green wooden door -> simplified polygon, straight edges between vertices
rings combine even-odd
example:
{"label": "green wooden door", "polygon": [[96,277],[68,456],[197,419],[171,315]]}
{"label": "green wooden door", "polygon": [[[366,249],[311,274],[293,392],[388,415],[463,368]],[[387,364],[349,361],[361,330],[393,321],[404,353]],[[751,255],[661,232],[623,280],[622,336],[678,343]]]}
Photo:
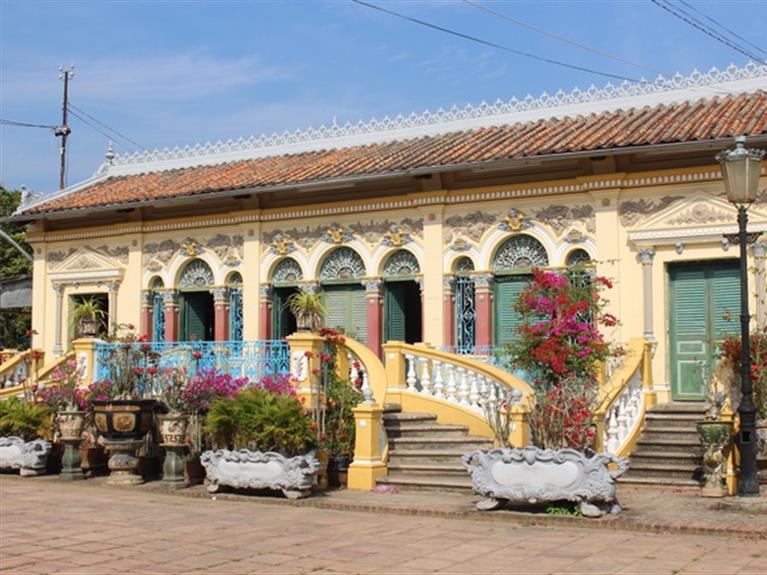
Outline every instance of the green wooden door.
{"label": "green wooden door", "polygon": [[384,332],[384,341],[406,341],[406,319],[405,282],[388,282],[385,287],[384,310],[385,317]]}
{"label": "green wooden door", "polygon": [[500,276],[495,278],[494,301],[494,327],[495,334],[494,341],[495,345],[507,345],[516,339],[521,320],[520,316],[514,309],[515,302],[532,278],[529,274],[520,275]]}
{"label": "green wooden door", "polygon": [[272,338],[277,339],[281,339],[294,333],[297,329],[297,323],[295,317],[286,307],[286,303],[290,295],[298,291],[298,288],[292,287],[275,287],[272,293]]}
{"label": "green wooden door", "polygon": [[739,267],[737,261],[672,265],[669,269],[670,290],[670,357],[673,400],[692,401],[704,399],[704,379],[711,376],[719,343],[726,335],[739,333],[740,295]]}
{"label": "green wooden door", "polygon": [[348,336],[367,344],[367,305],[364,287],[355,285],[330,285],[323,287],[324,303],[326,309],[325,326],[333,328],[341,328]]}
{"label": "green wooden door", "polygon": [[180,294],[180,308],[181,312],[180,321],[181,326],[180,341],[205,341],[213,339],[213,322],[212,311],[213,307],[212,296],[209,292],[188,292]]}

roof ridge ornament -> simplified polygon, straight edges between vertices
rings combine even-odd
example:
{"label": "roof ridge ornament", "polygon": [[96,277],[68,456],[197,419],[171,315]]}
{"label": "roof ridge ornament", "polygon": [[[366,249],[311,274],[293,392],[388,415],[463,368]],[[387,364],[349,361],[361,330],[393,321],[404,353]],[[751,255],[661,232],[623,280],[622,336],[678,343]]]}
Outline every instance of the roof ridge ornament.
{"label": "roof ridge ornament", "polygon": [[[288,153],[385,141],[387,133],[395,140],[449,131],[458,131],[478,127],[477,122],[484,121],[491,125],[494,118],[500,122],[509,121],[504,116],[572,106],[681,90],[691,90],[718,84],[763,78],[767,81],[767,65],[750,61],[740,68],[732,64],[723,70],[713,67],[705,74],[695,69],[687,76],[677,73],[669,77],[659,76],[653,81],[609,83],[600,88],[592,84],[585,90],[576,86],[570,92],[558,91],[552,94],[544,90],[537,98],[529,94],[522,99],[512,97],[508,100],[497,99],[492,103],[483,101],[478,105],[453,106],[448,109],[426,110],[420,114],[413,113],[391,117],[387,115],[380,119],[374,117],[367,121],[337,123],[335,115],[329,126],[323,124],[318,128],[288,130],[244,138],[221,140],[191,146],[157,149],[117,155],[98,169],[97,175],[150,172],[181,167],[190,167],[204,163],[221,163],[267,156],[272,148],[291,147],[279,153]],[[598,110],[575,110],[575,115],[594,112]],[[717,95],[715,90],[697,96],[702,97]],[[206,158],[204,162],[189,162],[195,158]],[[737,92],[721,90],[726,95]]]}

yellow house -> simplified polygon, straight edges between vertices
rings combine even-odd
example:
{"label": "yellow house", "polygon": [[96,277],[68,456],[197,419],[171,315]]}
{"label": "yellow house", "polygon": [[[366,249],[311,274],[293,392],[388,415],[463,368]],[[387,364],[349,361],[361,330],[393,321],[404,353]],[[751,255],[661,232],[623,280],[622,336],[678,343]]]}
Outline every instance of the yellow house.
{"label": "yellow house", "polygon": [[[367,122],[130,155],[111,154],[91,179],[23,205],[14,218],[28,223],[28,239],[34,249],[33,345],[56,357],[68,349],[74,334],[68,319],[76,298],[93,294],[102,299],[111,322],[134,324],[156,340],[270,340],[284,338],[297,327],[282,305],[297,288],[323,293],[329,326],[339,326],[380,355],[384,341],[424,342],[450,353],[490,354],[513,339],[518,319],[510,306],[534,267],[557,268],[592,261],[597,273],[615,281],[608,310],[622,320],[607,336],[620,344],[641,336],[653,344],[652,392],[660,403],[702,399],[699,362],[711,362],[713,343],[726,332],[737,332],[739,307],[738,252],[722,235],[736,231],[736,209],[727,202],[715,155],[745,133],[750,147],[767,147],[767,66],[752,64],[651,83],[604,87]],[[753,312],[763,326],[767,320],[764,273],[766,238],[749,247]],[[750,232],[767,231],[767,189],[750,208]]]}

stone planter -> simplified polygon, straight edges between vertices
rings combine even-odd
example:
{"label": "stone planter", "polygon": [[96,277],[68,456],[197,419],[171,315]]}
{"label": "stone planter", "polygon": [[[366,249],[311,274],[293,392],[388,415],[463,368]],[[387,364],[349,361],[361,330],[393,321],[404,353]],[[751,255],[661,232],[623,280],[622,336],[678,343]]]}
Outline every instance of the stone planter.
{"label": "stone planter", "polygon": [[18,469],[21,476],[43,475],[46,471],[47,458],[52,448],[51,442],[40,439],[26,441],[19,437],[12,436],[8,437],[0,437],[0,469],[7,470],[13,470]]}
{"label": "stone planter", "polygon": [[79,411],[60,411],[57,418],[59,430],[61,437],[61,442],[65,444],[65,449],[62,458],[62,467],[59,477],[63,480],[76,480],[84,478],[84,474],[81,468],[81,457],[79,449],[82,439],[81,435],[83,430],[85,417],[85,412]]}
{"label": "stone planter", "polygon": [[290,457],[286,457],[278,453],[245,450],[233,451],[225,449],[214,451],[210,450],[203,453],[200,458],[206,472],[208,492],[216,493],[222,485],[236,488],[267,489],[279,490],[290,499],[296,499],[306,497],[310,494],[321,464],[312,454]]}
{"label": "stone planter", "polygon": [[[628,470],[628,461],[605,453],[589,457],[573,449],[543,450],[533,446],[523,448],[501,448],[488,451],[475,451],[464,455],[461,461],[471,475],[473,490],[486,498],[476,503],[476,507],[481,510],[493,510],[507,503],[529,505],[542,504],[565,500],[580,503],[581,510],[585,516],[597,517],[609,512],[616,513],[621,510],[616,501],[616,479]],[[614,464],[615,470],[608,469],[609,464]]]}
{"label": "stone planter", "polygon": [[767,459],[767,420],[759,420],[756,425],[757,445],[757,453],[759,458],[763,459]]}
{"label": "stone planter", "polygon": [[104,438],[111,441],[132,441],[141,440],[152,427],[154,410],[156,399],[142,399],[140,400],[99,400],[93,401],[94,422],[97,429]]}
{"label": "stone planter", "polygon": [[184,446],[187,444],[186,440],[187,430],[189,423],[189,416],[172,412],[171,414],[160,416],[159,428],[159,432],[161,439],[162,446]]}
{"label": "stone planter", "polygon": [[704,485],[700,494],[705,497],[723,497],[727,495],[727,490],[725,485],[727,456],[726,452],[730,445],[732,437],[732,423],[721,421],[702,421],[697,423],[697,429],[704,451],[703,460]]}
{"label": "stone planter", "polygon": [[62,411],[58,413],[57,419],[60,435],[62,441],[80,441],[84,425],[85,416],[85,412],[79,411]]}

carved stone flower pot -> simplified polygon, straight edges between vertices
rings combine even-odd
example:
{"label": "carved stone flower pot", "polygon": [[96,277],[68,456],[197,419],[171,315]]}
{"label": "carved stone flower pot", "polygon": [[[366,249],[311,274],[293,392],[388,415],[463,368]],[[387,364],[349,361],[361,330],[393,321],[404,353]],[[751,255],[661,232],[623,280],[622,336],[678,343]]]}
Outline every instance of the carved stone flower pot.
{"label": "carved stone flower pot", "polygon": [[727,495],[727,490],[725,485],[727,456],[726,452],[730,445],[732,437],[732,423],[723,421],[702,421],[697,423],[697,429],[704,450],[703,461],[704,485],[701,492],[702,497],[723,497]]}
{"label": "carved stone flower pot", "polygon": [[206,471],[208,492],[216,493],[222,485],[236,488],[267,489],[280,490],[287,498],[294,499],[306,497],[310,494],[317,475],[320,469],[320,463],[312,454],[286,457],[279,453],[244,450],[234,451],[225,449],[214,451],[210,450],[202,453],[200,460]]}
{"label": "carved stone flower pot", "polygon": [[152,399],[142,399],[140,400],[99,400],[93,401],[94,422],[99,433],[106,439],[112,441],[133,441],[142,439],[152,426],[154,409],[156,401]]}
{"label": "carved stone flower pot", "polygon": [[0,469],[9,470],[18,469],[21,476],[43,475],[46,471],[47,458],[52,448],[51,442],[40,439],[32,441],[26,441],[19,437],[11,436],[9,437],[0,437]]}
{"label": "carved stone flower pot", "polygon": [[605,453],[589,457],[575,449],[543,450],[533,446],[522,448],[498,448],[486,452],[480,450],[465,454],[461,461],[471,475],[473,490],[486,498],[475,504],[479,510],[491,510],[500,507],[505,503],[533,505],[566,500],[579,503],[583,514],[589,516],[600,516],[608,512],[621,511],[616,501],[616,479],[628,470],[628,461]]}
{"label": "carved stone flower pot", "polygon": [[84,425],[85,416],[85,412],[81,411],[60,411],[57,417],[58,425],[61,438],[64,441],[80,441]]}
{"label": "carved stone flower pot", "polygon": [[160,417],[159,430],[162,445],[167,446],[182,446],[186,445],[186,437],[189,420],[189,416],[176,413],[171,413]]}
{"label": "carved stone flower pot", "polygon": [[85,417],[85,412],[79,411],[60,411],[57,417],[61,440],[65,445],[65,449],[62,458],[62,467],[59,477],[63,480],[73,480],[84,479],[84,474],[81,465],[81,457],[79,449],[82,438],[81,438]]}

